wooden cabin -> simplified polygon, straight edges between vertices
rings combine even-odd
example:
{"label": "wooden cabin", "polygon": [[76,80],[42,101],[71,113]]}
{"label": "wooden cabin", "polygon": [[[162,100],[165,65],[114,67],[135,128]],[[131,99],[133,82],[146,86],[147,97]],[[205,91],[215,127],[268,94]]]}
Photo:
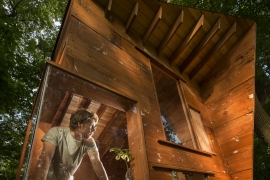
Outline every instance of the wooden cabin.
{"label": "wooden cabin", "polygon": [[[180,180],[245,180],[253,178],[253,151],[255,59],[256,29],[255,21],[197,9],[149,0],[71,0],[68,5],[62,26],[51,61],[47,62],[32,115],[30,119],[17,178],[32,179],[42,147],[41,139],[52,126],[61,126],[68,127],[70,115],[78,109],[86,109],[97,113],[100,118],[94,137],[97,143],[102,161],[111,180],[124,180],[126,169],[125,162],[114,160],[115,154],[108,152],[111,147],[127,148],[131,150],[134,159],[130,164],[134,180],[170,180],[178,178]],[[75,174],[75,179],[97,179],[87,156]]]}

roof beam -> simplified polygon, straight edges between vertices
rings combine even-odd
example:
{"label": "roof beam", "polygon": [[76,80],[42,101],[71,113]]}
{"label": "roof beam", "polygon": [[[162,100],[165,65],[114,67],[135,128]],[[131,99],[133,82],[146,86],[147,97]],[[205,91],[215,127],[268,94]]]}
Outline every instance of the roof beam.
{"label": "roof beam", "polygon": [[107,107],[107,105],[101,104],[99,108],[96,113],[98,115],[99,119],[101,118],[105,111]]}
{"label": "roof beam", "polygon": [[88,109],[89,106],[91,102],[91,100],[87,98],[83,98],[85,99],[85,103],[83,104],[82,109]]}
{"label": "roof beam", "polygon": [[179,69],[181,73],[184,72],[187,67],[193,62],[195,58],[209,42],[212,38],[218,31],[220,28],[220,17],[216,22],[204,37],[202,41],[200,41],[200,42],[189,55],[186,59],[181,65],[179,68]]}
{"label": "roof beam", "polygon": [[51,126],[51,127],[58,126],[60,125],[67,110],[69,106],[73,96],[70,92],[67,91],[59,107],[58,108],[58,109],[52,121]]}
{"label": "roof beam", "polygon": [[112,0],[109,0],[105,10],[105,17],[109,17],[108,16],[111,11],[112,5]]}
{"label": "roof beam", "polygon": [[118,116],[118,114],[121,112],[118,110],[116,110],[106,125],[101,133],[97,139],[97,141],[101,142],[101,141],[103,138],[107,133],[113,123]]}
{"label": "roof beam", "polygon": [[152,33],[160,20],[161,20],[162,14],[162,7],[161,5],[153,20],[152,21],[151,25],[149,26],[145,34],[144,35],[142,42],[143,40],[143,43],[144,45],[149,38]]}
{"label": "roof beam", "polygon": [[171,65],[174,64],[185,48],[193,38],[197,33],[203,25],[204,19],[204,15],[202,14],[201,16],[194,27],[193,28],[193,29],[186,37],[176,49],[170,58],[169,61]]}
{"label": "roof beam", "polygon": [[236,31],[236,22],[234,22],[226,33],[226,34],[222,36],[219,40],[214,46],[203,58],[196,66],[189,75],[190,79],[193,79],[196,75],[201,69],[211,58],[228,40]]}
{"label": "roof beam", "polygon": [[139,4],[137,1],[132,12],[130,15],[130,16],[125,26],[125,32],[127,33],[131,27],[134,21],[137,16],[138,12]]}
{"label": "roof beam", "polygon": [[159,46],[158,46],[157,50],[157,54],[160,54],[162,52],[169,42],[174,34],[175,34],[180,25],[183,23],[184,12],[182,9],[178,16],[174,22],[173,27],[172,25],[169,31],[163,39]]}

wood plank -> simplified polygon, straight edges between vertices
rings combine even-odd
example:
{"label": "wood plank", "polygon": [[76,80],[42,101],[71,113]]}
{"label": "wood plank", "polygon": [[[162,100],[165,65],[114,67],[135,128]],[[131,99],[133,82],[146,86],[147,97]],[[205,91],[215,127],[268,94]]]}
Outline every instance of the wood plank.
{"label": "wood plank", "polygon": [[243,179],[253,179],[253,170],[248,170],[244,171],[231,174],[231,177],[234,179],[240,179],[238,180]]}
{"label": "wood plank", "polygon": [[162,145],[173,147],[177,149],[184,149],[186,151],[191,152],[202,155],[212,157],[213,153],[211,153],[204,151],[199,150],[191,148],[189,148],[180,144],[177,144],[166,140],[158,139],[157,141]]}
{"label": "wood plank", "polygon": [[181,65],[179,68],[180,72],[184,72],[187,67],[188,66],[193,62],[195,58],[209,42],[212,38],[218,31],[220,28],[220,17],[207,33],[197,46],[194,48],[190,54],[186,59]]}
{"label": "wood plank", "polygon": [[228,170],[230,174],[231,174],[248,170],[252,170],[253,166],[253,154],[252,150],[247,150],[247,151],[240,153],[235,154],[226,158],[226,161],[228,166]]}
{"label": "wood plank", "polygon": [[166,35],[162,40],[162,41],[158,47],[157,50],[157,54],[160,54],[169,42],[176,32],[179,27],[182,23],[183,21],[184,11],[182,10],[179,14],[175,20],[168,33],[166,33]]}
{"label": "wood plank", "polygon": [[125,26],[126,32],[127,33],[131,27],[138,13],[139,4],[137,1],[132,12],[130,15],[130,16]]}
{"label": "wood plank", "polygon": [[[130,50],[131,48],[129,44],[124,40],[120,40],[122,41],[122,45],[125,50],[127,49],[131,51],[125,52],[118,48],[105,39],[99,34],[92,30],[92,29],[81,23],[79,27],[80,31],[78,35],[81,41],[85,42],[88,46],[92,46],[95,50],[99,51],[104,54],[111,58],[120,64],[124,66],[145,79],[150,81],[151,83],[151,76],[149,68],[149,63],[146,62],[146,57],[139,56],[135,54],[135,50]],[[126,54],[129,53],[131,54]]]}
{"label": "wood plank", "polygon": [[230,139],[249,132],[253,131],[254,127],[253,128],[254,120],[253,115],[244,115],[230,122],[216,128],[215,129],[215,133],[217,138],[220,143],[222,143],[229,140]]}
{"label": "wood plank", "polygon": [[[252,61],[254,67],[255,53],[255,26],[249,30],[249,31],[229,53],[223,58],[221,63],[207,76],[201,84],[202,87],[203,99],[209,102],[215,98],[210,96],[210,89],[213,89],[213,85],[215,84],[217,92],[217,97],[221,95],[218,89],[223,87],[223,93],[234,87],[235,85],[240,84],[254,75],[254,68],[252,68]],[[222,85],[222,87],[217,86],[217,84],[224,84],[225,80],[227,82],[226,85]],[[250,69],[245,69],[250,61]],[[212,94],[215,96],[216,92],[215,94],[212,90]],[[234,74],[231,76],[232,72]]]}
{"label": "wood plank", "polygon": [[212,56],[216,54],[216,52],[220,50],[220,49],[225,43],[236,31],[236,23],[233,23],[229,29],[219,40],[216,44],[204,57],[196,66],[189,75],[190,79],[193,79],[195,76],[206,63],[210,60]]}
{"label": "wood plank", "polygon": [[[152,83],[146,80],[145,78],[138,76],[134,73],[128,69],[120,63],[115,60],[108,57],[106,53],[105,54],[95,50],[94,48],[83,42],[78,39],[72,38],[70,38],[69,45],[67,52],[68,54],[81,61],[87,65],[91,66],[95,69],[98,69],[99,71],[104,73],[109,76],[106,80],[114,81],[118,81],[119,83],[123,84],[128,87],[132,91],[128,93],[142,92],[143,92],[150,95],[149,97],[153,96],[154,92],[154,88]],[[85,73],[81,71],[77,72],[83,73]],[[148,94],[152,92],[152,95]],[[92,77],[94,77],[93,74]]]}
{"label": "wood plank", "polygon": [[[78,22],[77,18],[75,21],[70,19],[71,17],[71,8],[69,8],[66,13],[65,18],[61,27],[61,29],[58,37],[57,38],[55,45],[56,43],[56,45],[52,53],[52,60],[55,62],[59,62],[59,60],[61,53],[60,53],[63,49],[64,43],[65,45],[65,40],[66,40],[69,34],[76,34],[76,29],[75,32],[73,27],[77,27],[78,23]],[[72,6],[74,2],[75,1],[69,1],[69,6]]]}
{"label": "wood plank", "polygon": [[214,128],[220,126],[238,118],[242,116],[253,112],[254,110],[254,97],[253,99],[254,91],[254,79],[252,78],[247,81],[236,87],[236,88],[221,95],[220,95],[219,99],[214,100],[210,103],[206,104],[207,106],[208,112],[211,119],[211,123]]}
{"label": "wood plank", "polygon": [[146,140],[146,145],[149,163],[157,163],[161,165],[166,165],[170,164],[171,166],[175,166],[181,168],[189,168],[195,171],[198,170],[210,171],[217,172],[221,172],[226,171],[226,169],[222,161],[218,160],[218,159],[205,156],[183,150],[177,149],[170,147],[165,147],[159,144],[155,138],[152,138],[148,136],[145,136]]}
{"label": "wood plank", "polygon": [[162,7],[161,5],[153,20],[152,21],[151,25],[149,26],[145,34],[144,35],[142,41],[144,45],[146,42],[149,38],[151,34],[154,30],[160,20],[162,16]]}
{"label": "wood plank", "polygon": [[196,35],[203,25],[204,20],[204,16],[203,13],[197,22],[193,27],[193,28],[190,32],[181,43],[174,52],[172,56],[171,56],[169,60],[170,64],[174,64],[183,51],[188,45],[191,41]]}
{"label": "wood plank", "polygon": [[250,132],[243,134],[229,140],[220,144],[220,146],[224,155],[224,157],[227,157],[236,154],[244,152],[248,150],[252,150],[253,148],[253,132]]}
{"label": "wood plank", "polygon": [[144,180],[150,179],[149,174],[148,167],[148,163],[146,151],[146,144],[144,135],[144,131],[141,114],[136,113],[141,111],[140,107],[137,105],[132,109],[131,109],[126,113],[127,119],[127,126],[129,141],[129,148],[131,151],[134,159],[131,163],[131,167],[134,169],[134,173],[135,179],[146,179]]}
{"label": "wood plank", "polygon": [[[58,89],[65,89],[67,91],[74,92],[88,98],[93,99],[101,103],[125,112],[127,107],[129,108],[138,100],[133,100],[128,96],[124,97],[124,96],[118,94],[109,87],[111,86],[102,86],[98,83],[103,81],[96,81],[89,76],[78,75],[74,69],[75,74],[70,74],[66,72],[73,72],[68,69],[66,69],[56,64],[51,61],[47,61],[47,63],[52,64],[52,74],[56,71],[58,72],[53,79],[48,83],[48,87],[54,87],[55,91],[60,94],[49,92],[52,96],[51,98],[56,100],[60,98],[59,103],[59,105],[65,94]],[[81,66],[88,70],[83,72],[95,73],[95,69],[91,69],[83,64]],[[45,116],[51,120],[54,118],[49,115]],[[84,88],[81,88],[82,84],[84,85]],[[104,77],[103,73],[100,77]],[[60,106],[55,103],[58,108]],[[43,120],[47,119],[44,116]],[[58,83],[60,82],[67,82],[65,83]],[[80,69],[78,65],[78,71]],[[52,113],[49,110],[48,113]],[[71,77],[73,78],[66,78]],[[72,86],[69,85],[72,84]]]}

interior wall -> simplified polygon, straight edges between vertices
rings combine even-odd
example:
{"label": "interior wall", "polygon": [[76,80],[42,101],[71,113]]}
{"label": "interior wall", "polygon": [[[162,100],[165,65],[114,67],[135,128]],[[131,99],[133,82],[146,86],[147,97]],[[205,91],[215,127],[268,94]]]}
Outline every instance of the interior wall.
{"label": "interior wall", "polygon": [[254,86],[255,62],[256,26],[254,25],[247,33],[221,61],[220,66],[211,73],[202,85],[202,97],[207,108],[207,111],[210,117],[209,122],[214,131],[221,149],[224,158],[227,165],[227,170],[232,178],[245,179],[252,179],[253,163],[253,138],[254,116],[254,106],[255,90]]}

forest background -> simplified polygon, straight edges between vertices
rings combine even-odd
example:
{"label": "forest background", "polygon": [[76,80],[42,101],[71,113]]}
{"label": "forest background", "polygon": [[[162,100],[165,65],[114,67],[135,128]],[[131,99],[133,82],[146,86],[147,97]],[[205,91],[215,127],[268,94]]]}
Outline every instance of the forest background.
{"label": "forest background", "polygon": [[[61,24],[62,20],[67,4],[67,0],[62,1],[56,0],[0,0],[0,88],[0,179],[7,180],[11,180],[15,179],[21,152],[28,120],[31,112],[35,96],[46,60],[50,59]],[[171,0],[170,3],[202,9],[250,19],[256,20],[257,24],[256,67],[256,91],[263,92],[267,95],[261,101],[261,105],[270,116],[270,20],[270,0]],[[254,180],[270,180],[270,150],[266,138],[259,133],[261,131],[255,131],[254,144]],[[269,118],[267,122],[270,124]]]}

